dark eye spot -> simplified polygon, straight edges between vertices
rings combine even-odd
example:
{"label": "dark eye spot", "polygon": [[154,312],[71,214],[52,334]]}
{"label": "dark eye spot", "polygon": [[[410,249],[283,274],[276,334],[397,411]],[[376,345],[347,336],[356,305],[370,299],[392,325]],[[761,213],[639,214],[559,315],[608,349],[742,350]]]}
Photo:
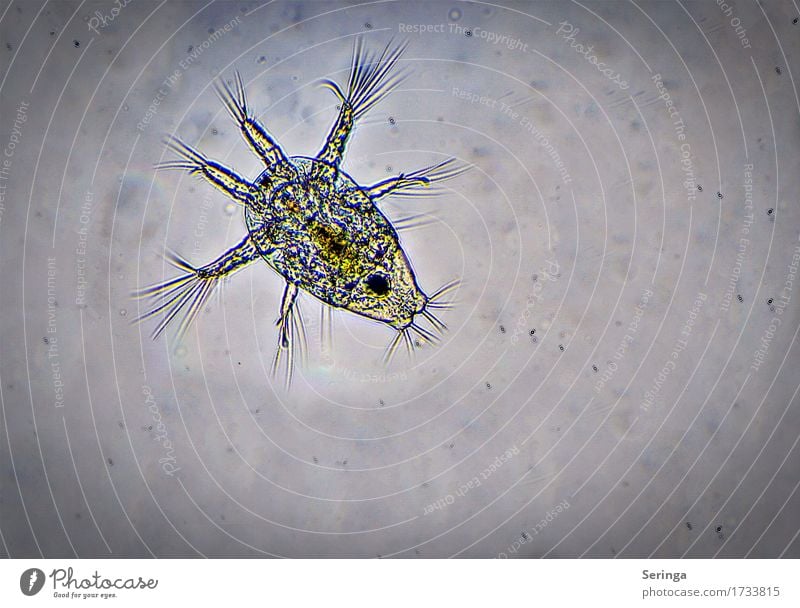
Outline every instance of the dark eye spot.
{"label": "dark eye spot", "polygon": [[368,277],[366,281],[366,285],[368,289],[377,295],[386,295],[390,289],[388,279],[385,275],[379,274],[373,274]]}

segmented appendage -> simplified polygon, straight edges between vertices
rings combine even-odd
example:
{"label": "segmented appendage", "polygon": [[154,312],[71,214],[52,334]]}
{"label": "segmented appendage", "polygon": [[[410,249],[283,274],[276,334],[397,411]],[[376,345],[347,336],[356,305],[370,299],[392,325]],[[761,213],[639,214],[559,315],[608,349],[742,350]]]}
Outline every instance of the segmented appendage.
{"label": "segmented appendage", "polygon": [[388,75],[408,46],[407,40],[393,48],[393,41],[389,42],[382,52],[380,56],[376,58],[376,54],[366,51],[363,38],[356,38],[346,96],[336,82],[328,79],[322,79],[321,84],[332,91],[338,97],[341,102],[349,105],[353,112],[353,119],[360,118],[408,77],[408,73],[400,70],[390,77]]}
{"label": "segmented appendage", "polygon": [[348,138],[352,132],[355,122],[399,85],[408,75],[401,70],[389,75],[407,46],[408,40],[396,46],[390,41],[379,57],[365,50],[363,39],[358,37],[354,49],[349,80],[346,94],[333,80],[325,79],[320,81],[321,85],[333,92],[341,103],[339,115],[326,139],[326,143],[316,158],[331,167],[338,167],[342,160]]}
{"label": "segmented appendage", "polygon": [[444,193],[445,189],[430,187],[435,184],[458,177],[471,169],[472,165],[460,163],[454,157],[441,162],[407,174],[402,174],[382,181],[369,187],[366,192],[374,202],[389,196],[420,197],[436,196]]}
{"label": "segmented appendage", "polygon": [[166,146],[182,158],[178,160],[166,161],[153,165],[157,170],[172,169],[186,170],[192,175],[200,176],[216,188],[241,205],[255,207],[262,197],[261,190],[230,169],[205,157],[198,151],[174,136],[168,136],[163,140]]}
{"label": "segmented appendage", "polygon": [[151,334],[153,339],[157,339],[176,316],[180,319],[176,336],[178,341],[182,340],[189,326],[203,307],[216,287],[219,277],[205,275],[199,268],[195,268],[175,252],[169,251],[164,255],[166,262],[185,273],[166,281],[149,286],[133,292],[133,297],[140,299],[149,299],[154,302],[153,307],[132,321],[137,323],[158,315],[163,316]]}
{"label": "segmented appendage", "polygon": [[283,380],[284,388],[288,390],[292,385],[295,360],[295,344],[299,347],[300,360],[304,367],[307,363],[307,342],[304,322],[298,307],[293,307],[293,311],[287,319],[278,320],[279,334],[278,347],[272,363],[271,374],[274,379],[280,375],[280,367],[284,366]]}
{"label": "segmented appendage", "polygon": [[220,80],[215,83],[216,91],[231,117],[238,125],[245,140],[249,146],[262,160],[271,173],[283,175],[292,173],[291,168],[284,153],[275,139],[270,136],[264,128],[249,112],[244,85],[240,73],[235,71],[235,86],[233,90],[224,80]]}
{"label": "segmented appendage", "polygon": [[134,324],[156,316],[162,317],[152,334],[153,339],[157,338],[174,319],[180,319],[176,336],[178,341],[182,340],[188,327],[220,284],[221,279],[234,273],[261,257],[255,246],[248,236],[213,262],[198,268],[193,266],[178,254],[170,250],[163,255],[166,262],[184,273],[176,277],[135,291],[131,295],[138,299],[147,299],[151,301],[151,308],[141,315],[132,320]]}
{"label": "segmented appendage", "polygon": [[401,174],[400,178],[406,183],[390,194],[407,197],[432,196],[444,193],[445,189],[432,188],[431,185],[458,177],[471,169],[473,165],[463,164],[453,157],[440,163],[406,174]]}
{"label": "segmented appendage", "polygon": [[287,282],[281,304],[280,315],[276,323],[279,335],[278,346],[271,369],[272,378],[276,378],[284,361],[284,387],[288,390],[291,385],[293,376],[295,353],[295,344],[299,348],[302,364],[305,365],[307,361],[307,344],[305,327],[297,299],[299,292],[298,286]]}

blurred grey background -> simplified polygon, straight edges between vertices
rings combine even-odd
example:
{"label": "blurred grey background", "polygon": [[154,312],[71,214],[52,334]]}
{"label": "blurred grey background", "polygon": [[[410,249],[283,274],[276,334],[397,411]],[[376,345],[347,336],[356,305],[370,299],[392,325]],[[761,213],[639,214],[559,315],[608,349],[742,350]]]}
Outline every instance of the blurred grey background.
{"label": "blurred grey background", "polygon": [[[800,421],[798,364],[800,225],[798,201],[798,8],[794,2],[591,2],[587,3],[375,2],[4,2],[0,3],[0,464],[0,553],[10,557],[544,557],[800,557]],[[363,186],[452,156],[476,166],[436,199],[392,199],[383,206],[391,219],[418,212],[434,217],[434,224],[405,233],[402,239],[423,288],[429,293],[453,278],[464,280],[443,344],[380,362],[392,331],[343,311],[334,313],[334,347],[326,355],[320,340],[320,305],[308,295],[300,298],[309,337],[308,359],[287,393],[270,377],[282,280],[264,263],[233,276],[180,345],[170,335],[151,341],[152,324],[131,325],[142,309],[130,290],[173,275],[160,256],[168,246],[198,265],[215,258],[246,233],[241,210],[207,185],[181,172],[154,172],[152,163],[171,158],[160,140],[170,132],[252,179],[261,169],[213,92],[214,79],[241,72],[253,111],[291,155],[315,155],[336,115],[336,100],[317,80],[345,80],[358,33],[374,48],[407,37],[409,80],[367,115],[352,138],[344,168]]]}

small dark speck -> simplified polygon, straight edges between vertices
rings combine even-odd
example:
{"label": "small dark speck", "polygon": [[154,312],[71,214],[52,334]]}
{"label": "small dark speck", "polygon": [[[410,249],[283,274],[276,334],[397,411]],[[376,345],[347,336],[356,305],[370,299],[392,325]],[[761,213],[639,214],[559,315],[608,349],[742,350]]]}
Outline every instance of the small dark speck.
{"label": "small dark speck", "polygon": [[77,48],[80,46],[80,42],[78,40],[74,40],[73,43],[74,47]]}
{"label": "small dark speck", "polygon": [[702,186],[698,184],[697,189],[700,192],[704,191],[703,190]]}
{"label": "small dark speck", "polygon": [[215,128],[213,128],[211,132],[213,136],[214,135],[218,135],[218,130]]}
{"label": "small dark speck", "polygon": [[523,540],[527,540],[528,538],[528,537],[527,533],[523,531],[521,534],[521,536]]}
{"label": "small dark speck", "polygon": [[317,457],[316,456],[312,456],[312,459],[315,464],[319,462]]}
{"label": "small dark speck", "polygon": [[421,342],[420,344],[419,340],[415,340],[415,345],[417,348],[421,347]]}
{"label": "small dark speck", "polygon": [[773,214],[774,210],[771,208],[767,210],[767,215],[771,216]]}
{"label": "small dark speck", "polygon": [[739,302],[743,302],[743,298],[741,294],[739,294],[738,293],[737,298]]}
{"label": "small dark speck", "polygon": [[592,365],[592,368],[594,372],[598,372],[598,367],[596,365]]}
{"label": "small dark speck", "polygon": [[366,22],[364,25],[365,29],[372,29],[372,24],[370,22]]}
{"label": "small dark speck", "polygon": [[124,429],[125,427],[124,423],[120,421],[118,421],[118,424],[119,428]]}
{"label": "small dark speck", "polygon": [[798,22],[798,18],[794,18],[792,21],[792,23],[796,25]]}
{"label": "small dark speck", "polygon": [[191,53],[193,49],[193,47],[191,44],[187,49],[187,53]]}
{"label": "small dark speck", "polygon": [[385,170],[386,170],[387,173],[391,173],[393,169],[392,170],[392,166],[388,165],[387,165]]}
{"label": "small dark speck", "polygon": [[112,458],[108,458],[108,462],[109,466],[113,466],[114,465],[113,460]]}
{"label": "small dark speck", "polygon": [[773,303],[773,299],[771,298],[770,297],[767,301],[768,305],[771,305]]}
{"label": "small dark speck", "polygon": [[716,528],[716,532],[719,533],[722,531],[722,526],[717,526]]}
{"label": "small dark speck", "polygon": [[723,199],[723,195],[719,192],[717,192],[717,195],[719,199]]}
{"label": "small dark speck", "polygon": [[6,43],[6,46],[7,50],[11,51],[12,49],[12,45],[10,43]]}
{"label": "small dark speck", "polygon": [[535,335],[535,331],[536,331],[535,329],[531,329],[529,333],[531,337],[532,336]]}
{"label": "small dark speck", "polygon": [[44,344],[49,344],[49,341],[47,337],[43,337],[43,340]]}
{"label": "small dark speck", "polygon": [[561,351],[563,352],[565,350],[563,345],[559,345],[560,352]]}
{"label": "small dark speck", "polygon": [[466,30],[465,32],[465,36],[470,37],[472,36],[472,31],[470,30]]}
{"label": "small dark speck", "polygon": [[687,529],[691,531],[693,528],[691,522],[686,522]]}
{"label": "small dark speck", "polygon": [[382,399],[380,399],[379,402],[380,406],[384,406],[385,404],[384,400]]}
{"label": "small dark speck", "polygon": [[395,125],[396,123],[396,119],[395,121],[394,117],[389,117],[388,121],[390,125]]}
{"label": "small dark speck", "polygon": [[50,31],[49,34],[50,36],[54,36],[56,32],[54,31]]}
{"label": "small dark speck", "polygon": [[504,326],[502,325],[499,326],[500,333],[503,333],[503,335],[506,331]]}
{"label": "small dark speck", "polygon": [[238,364],[240,367],[242,365],[241,361],[239,361]]}
{"label": "small dark speck", "polygon": [[775,70],[778,75],[782,75],[780,74],[782,73],[780,67],[776,66]]}
{"label": "small dark speck", "polygon": [[533,344],[538,342],[538,339],[534,336],[532,339]]}
{"label": "small dark speck", "polygon": [[454,443],[450,443],[452,444],[449,444],[449,448],[452,449],[454,447]]}
{"label": "small dark speck", "polygon": [[491,384],[487,382],[486,384],[486,388],[490,390],[492,388]]}

